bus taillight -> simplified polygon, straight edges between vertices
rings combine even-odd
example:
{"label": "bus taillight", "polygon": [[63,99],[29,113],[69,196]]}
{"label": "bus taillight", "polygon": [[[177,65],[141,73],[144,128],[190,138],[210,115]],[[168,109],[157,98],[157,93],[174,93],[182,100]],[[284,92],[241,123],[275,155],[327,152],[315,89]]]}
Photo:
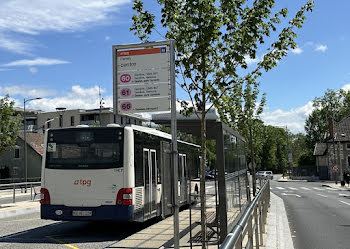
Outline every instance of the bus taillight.
{"label": "bus taillight", "polygon": [[42,188],[40,189],[41,197],[40,203],[43,204],[50,204],[50,196],[49,192],[46,188]]}
{"label": "bus taillight", "polygon": [[117,196],[116,205],[122,205],[127,206],[132,205],[132,188],[123,188],[119,190]]}

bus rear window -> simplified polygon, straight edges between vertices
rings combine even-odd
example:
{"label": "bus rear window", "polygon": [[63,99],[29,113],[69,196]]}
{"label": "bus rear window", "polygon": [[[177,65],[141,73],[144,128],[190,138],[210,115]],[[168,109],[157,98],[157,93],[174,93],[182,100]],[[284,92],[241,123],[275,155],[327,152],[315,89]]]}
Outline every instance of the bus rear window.
{"label": "bus rear window", "polygon": [[49,131],[46,158],[46,168],[65,169],[97,169],[118,168],[123,167],[122,160],[122,156],[123,134],[121,129],[98,129],[90,130],[86,128],[83,130],[78,129],[56,130]]}

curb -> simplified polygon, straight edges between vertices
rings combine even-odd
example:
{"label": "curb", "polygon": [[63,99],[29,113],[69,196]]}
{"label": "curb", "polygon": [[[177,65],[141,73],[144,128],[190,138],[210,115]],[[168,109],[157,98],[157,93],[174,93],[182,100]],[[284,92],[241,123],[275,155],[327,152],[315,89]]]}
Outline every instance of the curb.
{"label": "curb", "polygon": [[21,208],[14,209],[10,210],[1,210],[0,208],[0,219],[8,218],[11,217],[21,215],[38,212],[40,211],[40,205],[38,202],[38,205],[33,207]]}

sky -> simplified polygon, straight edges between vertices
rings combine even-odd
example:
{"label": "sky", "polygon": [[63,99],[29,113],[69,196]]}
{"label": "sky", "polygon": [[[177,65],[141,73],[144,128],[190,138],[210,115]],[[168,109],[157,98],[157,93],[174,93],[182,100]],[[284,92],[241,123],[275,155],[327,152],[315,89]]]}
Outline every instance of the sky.
{"label": "sky", "polygon": [[[0,0],[0,97],[9,94],[18,107],[23,107],[23,99],[41,97],[42,99],[28,102],[25,108],[54,111],[56,107],[64,107],[70,109],[99,108],[99,86],[107,108],[113,106],[112,45],[139,43],[138,39],[129,29],[132,24],[131,18],[134,13],[131,0]],[[350,43],[349,18],[350,0],[331,1],[327,0],[316,0],[313,12],[307,14],[304,27],[296,31],[298,48],[289,51],[288,56],[279,62],[277,67],[266,73],[260,79],[260,91],[266,93],[267,99],[265,110],[261,117],[266,124],[286,127],[294,133],[304,132],[305,120],[312,110],[312,100],[323,95],[327,89],[350,89]],[[276,0],[276,8],[286,7],[290,10],[287,19],[291,19],[295,13],[307,0]],[[145,6],[148,10],[160,12],[155,0],[147,0]],[[248,63],[252,66],[264,55],[262,51],[255,59],[249,59]],[[184,92],[177,88],[178,98],[186,99]],[[150,40],[162,40],[161,35],[155,34]],[[158,29],[164,34],[164,30]]]}

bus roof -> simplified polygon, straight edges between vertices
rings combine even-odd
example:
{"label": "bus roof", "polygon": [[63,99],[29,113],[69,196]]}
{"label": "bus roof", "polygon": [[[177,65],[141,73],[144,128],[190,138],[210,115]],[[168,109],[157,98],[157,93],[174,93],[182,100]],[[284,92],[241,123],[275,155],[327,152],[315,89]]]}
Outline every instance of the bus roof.
{"label": "bus roof", "polygon": [[[146,133],[157,136],[165,138],[170,140],[172,139],[171,134],[169,134],[165,132],[160,131],[153,128],[142,126],[140,126],[131,124],[124,127],[130,127],[134,130]],[[200,148],[200,146],[192,143],[187,142],[180,140],[176,140],[180,143],[189,145],[194,146]]]}
{"label": "bus roof", "polygon": [[[134,130],[153,135],[171,140],[172,139],[171,134],[157,130],[153,128],[142,126],[141,126],[130,124],[124,126],[120,126],[120,128],[124,128],[129,127]],[[87,129],[91,128],[98,129],[107,129],[116,128],[114,127],[107,127],[103,126],[105,127],[85,127],[87,128],[81,127],[72,127],[58,128],[48,129],[51,130],[60,130],[79,129]],[[200,146],[195,144],[179,140],[176,140],[180,143],[189,145],[200,148]]]}

